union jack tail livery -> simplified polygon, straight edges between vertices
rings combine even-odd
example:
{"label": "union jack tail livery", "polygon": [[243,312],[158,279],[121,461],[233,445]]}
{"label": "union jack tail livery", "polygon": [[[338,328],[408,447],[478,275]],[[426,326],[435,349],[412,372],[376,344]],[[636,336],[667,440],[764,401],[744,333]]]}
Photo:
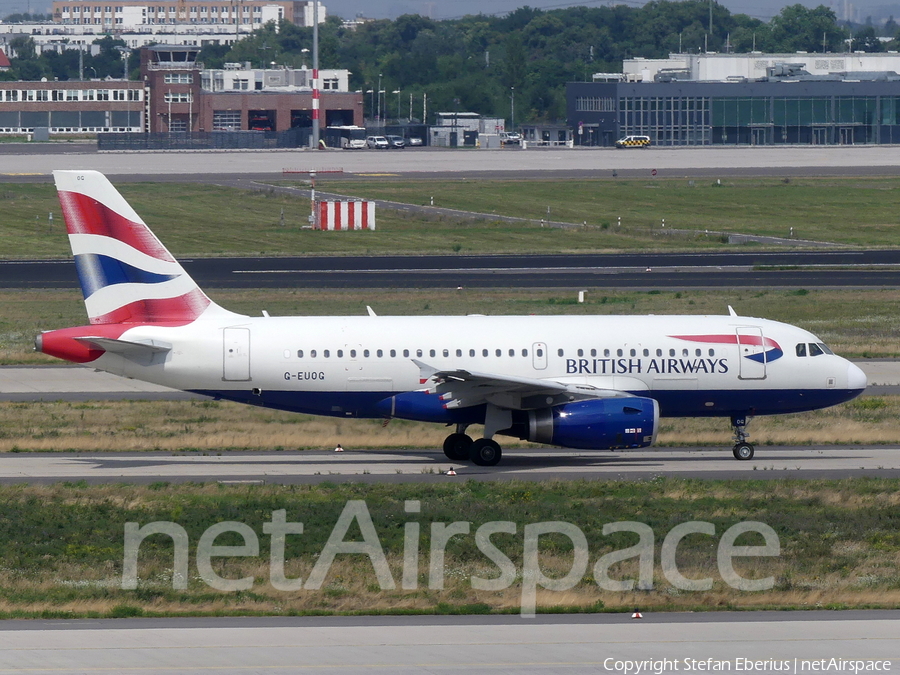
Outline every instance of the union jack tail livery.
{"label": "union jack tail livery", "polygon": [[91,324],[154,323],[189,323],[206,312],[224,311],[210,300],[102,173],[94,171],[53,171],[88,315]]}

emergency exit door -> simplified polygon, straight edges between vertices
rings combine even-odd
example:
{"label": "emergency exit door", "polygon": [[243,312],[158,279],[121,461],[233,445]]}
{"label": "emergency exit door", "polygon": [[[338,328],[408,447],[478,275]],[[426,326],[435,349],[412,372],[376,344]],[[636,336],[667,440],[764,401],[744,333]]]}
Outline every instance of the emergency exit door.
{"label": "emergency exit door", "polygon": [[246,328],[224,328],[223,333],[223,381],[247,381],[251,379],[250,372],[250,330]]}

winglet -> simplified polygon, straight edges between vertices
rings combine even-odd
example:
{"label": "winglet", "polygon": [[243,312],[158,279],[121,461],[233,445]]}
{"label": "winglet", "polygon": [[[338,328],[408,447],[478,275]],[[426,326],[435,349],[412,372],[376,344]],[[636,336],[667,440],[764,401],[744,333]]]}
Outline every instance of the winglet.
{"label": "winglet", "polygon": [[729,306],[728,304],[729,316],[734,317],[738,317],[738,315],[730,304]]}
{"label": "winglet", "polygon": [[377,315],[373,309],[369,306],[367,304],[366,308],[367,312],[370,317],[376,317]]}
{"label": "winglet", "polygon": [[420,384],[424,384],[435,374],[440,370],[417,359],[411,359],[414,364],[420,369],[420,373],[419,378]]}

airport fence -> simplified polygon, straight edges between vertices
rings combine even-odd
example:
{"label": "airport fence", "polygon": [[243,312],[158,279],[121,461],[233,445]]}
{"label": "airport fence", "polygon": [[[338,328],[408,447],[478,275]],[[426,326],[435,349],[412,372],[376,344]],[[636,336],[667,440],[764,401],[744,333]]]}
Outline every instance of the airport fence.
{"label": "airport fence", "polygon": [[98,135],[98,149],[102,151],[147,150],[209,150],[232,149],[270,149],[303,147],[309,144],[311,130],[306,128],[294,128],[279,132],[265,131],[230,131],[151,133],[106,133]]}

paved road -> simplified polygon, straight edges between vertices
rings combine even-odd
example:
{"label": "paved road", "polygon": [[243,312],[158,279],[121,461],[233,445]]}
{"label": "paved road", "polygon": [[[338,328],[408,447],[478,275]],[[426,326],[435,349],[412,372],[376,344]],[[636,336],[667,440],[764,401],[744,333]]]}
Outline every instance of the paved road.
{"label": "paved road", "polygon": [[[867,251],[803,251],[789,252],[620,254],[464,256],[380,256],[251,258],[185,258],[181,263],[203,288],[270,288],[293,287],[317,288],[500,287],[704,288],[769,287],[799,287],[812,288],[849,286],[900,287],[900,249]],[[77,288],[77,277],[72,260],[0,261],[0,288]]]}
{"label": "paved road", "polygon": [[897,612],[882,611],[646,614],[643,620],[631,620],[628,614],[521,617],[515,616],[483,617],[348,617],[95,621],[0,622],[0,672],[72,674],[108,672],[154,675],[173,672],[215,674],[328,672],[351,675],[445,673],[519,673],[524,675],[624,673],[624,661],[657,661],[644,671],[658,675],[717,669],[752,672],[757,675],[826,672],[825,666],[813,671],[802,662],[835,659],[845,667],[829,671],[853,673],[842,660],[858,660],[857,670],[895,671],[900,665],[900,624]]}

